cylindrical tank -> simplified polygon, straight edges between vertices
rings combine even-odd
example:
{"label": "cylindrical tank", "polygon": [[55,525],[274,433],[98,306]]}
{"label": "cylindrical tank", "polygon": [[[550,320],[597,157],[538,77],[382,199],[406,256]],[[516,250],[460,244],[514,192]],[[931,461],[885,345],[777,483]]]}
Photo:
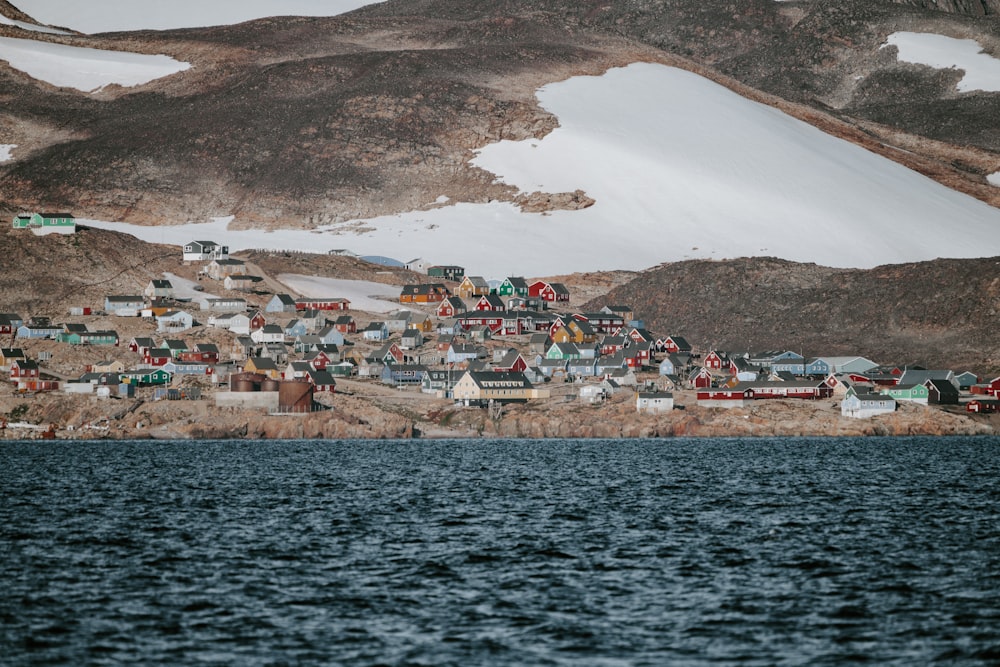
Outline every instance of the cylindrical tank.
{"label": "cylindrical tank", "polygon": [[307,380],[301,378],[296,380],[291,380],[280,383],[279,394],[279,410],[285,412],[308,412],[312,410],[314,386]]}
{"label": "cylindrical tank", "polygon": [[261,391],[270,392],[279,391],[279,381],[271,378],[266,378],[261,382],[260,389]]}
{"label": "cylindrical tank", "polygon": [[230,391],[235,392],[248,392],[259,391],[261,382],[266,378],[262,375],[250,373],[238,373],[230,375]]}

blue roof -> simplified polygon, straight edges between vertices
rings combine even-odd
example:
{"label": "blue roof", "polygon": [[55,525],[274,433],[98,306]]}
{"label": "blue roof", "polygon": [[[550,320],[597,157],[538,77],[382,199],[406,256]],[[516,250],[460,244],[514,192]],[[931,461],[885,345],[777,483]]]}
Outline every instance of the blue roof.
{"label": "blue roof", "polygon": [[360,259],[367,262],[384,266],[399,267],[405,267],[404,263],[395,259],[383,256],[361,256]]}

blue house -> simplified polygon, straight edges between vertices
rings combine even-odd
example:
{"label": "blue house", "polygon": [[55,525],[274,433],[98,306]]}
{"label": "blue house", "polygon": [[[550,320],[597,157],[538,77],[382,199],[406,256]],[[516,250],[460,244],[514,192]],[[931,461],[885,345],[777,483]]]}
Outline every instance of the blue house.
{"label": "blue house", "polygon": [[382,368],[381,379],[382,383],[395,386],[421,384],[428,371],[427,367],[422,365],[404,364],[387,364]]}

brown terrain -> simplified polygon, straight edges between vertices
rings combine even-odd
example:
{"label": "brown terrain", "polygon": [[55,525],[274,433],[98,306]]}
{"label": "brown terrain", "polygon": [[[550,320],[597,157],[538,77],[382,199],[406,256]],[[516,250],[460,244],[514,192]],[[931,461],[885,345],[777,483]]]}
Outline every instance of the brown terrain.
{"label": "brown terrain", "polygon": [[[957,407],[949,410],[902,405],[895,414],[862,421],[840,417],[839,402],[833,399],[815,402],[763,401],[741,410],[706,409],[696,406],[693,391],[676,391],[675,398],[681,408],[666,416],[640,416],[635,411],[633,392],[621,392],[602,406],[583,405],[573,383],[551,383],[552,399],[537,403],[504,407],[502,414],[459,407],[414,389],[397,390],[380,382],[338,379],[337,394],[316,396],[319,402],[333,409],[304,416],[270,416],[257,410],[216,408],[210,394],[215,390],[206,378],[175,379],[174,387],[200,386],[206,394],[205,401],[152,401],[152,389],[140,389],[136,400],[98,398],[57,393],[19,394],[8,389],[0,391],[0,417],[12,423],[38,424],[38,429],[0,429],[0,438],[37,437],[50,423],[60,438],[409,438],[409,437],[665,437],[665,436],[913,435],[913,434],[963,435],[996,433],[1000,417],[967,415]],[[660,331],[692,332],[691,341],[699,345],[713,318],[718,342],[733,334],[722,313],[701,312],[702,289],[684,282],[671,288],[673,270],[683,277],[712,270],[711,281],[730,282],[733,275],[748,276],[735,292],[741,296],[730,303],[749,330],[767,340],[742,314],[753,311],[762,323],[788,317],[788,306],[782,312],[760,310],[775,298],[763,295],[777,291],[784,298],[814,299],[812,311],[835,311],[815,325],[836,321],[836,298],[829,295],[854,285],[879,285],[879,279],[894,287],[869,290],[871,327],[857,327],[855,320],[816,337],[817,340],[838,341],[835,331],[851,331],[854,352],[881,349],[887,329],[896,325],[892,359],[911,359],[928,350],[918,335],[900,336],[898,325],[889,324],[898,304],[894,299],[919,298],[926,286],[912,279],[913,269],[890,267],[872,272],[834,270],[776,260],[714,262],[693,268],[667,264],[646,276],[627,273],[575,274],[555,277],[568,285],[574,296],[569,308],[586,310],[600,303],[633,303],[638,314],[648,312],[650,326]],[[92,363],[119,358],[129,365],[140,363],[139,355],[123,347],[133,336],[149,336],[155,327],[140,318],[106,316],[69,317],[69,309],[76,306],[100,307],[106,294],[139,294],[149,280],[166,272],[196,281],[198,265],[183,265],[179,248],[138,242],[133,236],[82,227],[74,236],[37,236],[0,227],[0,246],[25,260],[20,271],[0,273],[0,311],[84,323],[91,329],[116,329],[123,346],[116,348],[75,347],[53,341],[3,340],[0,345],[22,347],[32,359],[46,353],[45,372],[61,378],[77,378]],[[285,253],[249,253],[240,256],[260,271],[269,287],[282,287],[275,277],[285,272],[386,282],[398,286],[419,279],[418,274],[387,270],[349,257]],[[224,350],[232,334],[200,324],[179,336],[190,342],[216,342]],[[973,354],[959,345],[963,336],[976,336],[976,318],[955,322],[954,354]],[[954,271],[949,262],[940,261],[918,266],[917,274]],[[273,292],[266,290],[243,297],[261,307]],[[996,362],[981,360],[970,368],[996,371]],[[212,294],[230,295],[214,280],[205,286]],[[378,316],[353,311],[361,326]],[[948,314],[931,299],[924,314],[935,309]],[[491,341],[491,348],[504,348],[512,342]],[[645,297],[639,290],[643,284],[654,287]],[[833,355],[841,343],[822,348]],[[992,350],[993,341],[982,342],[982,350]],[[656,381],[655,372],[639,378]],[[64,267],[56,277],[51,266]],[[776,346],[782,337],[772,332]]]}
{"label": "brown terrain", "polygon": [[[984,176],[1000,170],[1000,93],[957,93],[958,72],[900,63],[882,44],[896,30],[930,31],[979,41],[989,54],[1000,54],[1000,7],[997,0],[847,0],[832,2],[633,0],[618,2],[551,0],[392,0],[334,18],[273,18],[214,28],[81,36],[29,35],[34,39],[173,56],[194,65],[189,71],[133,89],[112,86],[93,94],[48,85],[0,65],[0,143],[18,144],[17,159],[0,165],[0,215],[6,219],[24,209],[86,211],[89,217],[149,224],[171,224],[232,214],[244,225],[299,228],[420,208],[441,193],[454,202],[514,201],[531,210],[587,207],[592,201],[581,192],[520,194],[468,162],[474,150],[497,140],[543,137],[558,121],[538,106],[534,91],[546,83],[644,60],[688,69],[999,207],[1000,189],[988,185]],[[861,354],[880,361],[1000,373],[1000,355],[995,334],[1000,306],[1000,266],[996,259],[945,260],[856,271],[762,259],[676,263],[640,272],[555,276],[573,289],[575,305],[631,304],[653,330],[685,335],[699,348],[792,348],[807,354]],[[942,411],[901,410],[890,418],[847,423],[827,403],[814,405],[807,420],[779,403],[719,415],[678,396],[687,409],[662,418],[636,418],[627,401],[597,410],[567,400],[509,408],[499,420],[399,391],[346,384],[330,412],[292,420],[221,412],[205,403],[126,405],[89,398],[1,396],[0,414],[67,426],[109,424],[114,436],[310,435],[391,437],[421,434],[603,435],[981,432],[996,424]],[[67,320],[69,307],[101,304],[105,295],[135,293],[165,271],[194,280],[196,267],[181,266],[177,248],[141,243],[128,236],[85,228],[72,237],[39,238],[1,226],[0,311]],[[261,253],[244,255],[275,291],[281,272],[358,278],[401,285],[421,278],[342,257]],[[31,342],[32,352],[51,352],[50,370],[71,375],[94,361],[89,352]],[[118,329],[123,339],[149,332],[119,318],[93,316],[89,327]],[[200,327],[187,338],[222,342],[221,333]],[[4,0],[0,12],[13,19],[32,20]],[[21,30],[0,24],[0,36],[26,37]]]}

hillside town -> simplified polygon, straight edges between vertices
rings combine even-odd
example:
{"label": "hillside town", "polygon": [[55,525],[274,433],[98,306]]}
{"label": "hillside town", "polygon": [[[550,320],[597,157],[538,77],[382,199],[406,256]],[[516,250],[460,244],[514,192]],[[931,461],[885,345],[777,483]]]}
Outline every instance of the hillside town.
{"label": "hillside town", "polygon": [[[694,406],[727,411],[777,399],[785,402],[836,401],[843,419],[877,419],[906,405],[974,414],[991,414],[1000,410],[1000,378],[983,378],[966,369],[930,369],[855,356],[805,356],[792,350],[740,351],[695,348],[681,333],[648,331],[641,316],[626,304],[609,304],[595,311],[574,309],[572,291],[562,282],[513,276],[492,282],[461,267],[413,260],[406,265],[427,280],[400,286],[396,308],[386,314],[353,309],[350,298],[333,293],[318,297],[284,292],[270,276],[253,275],[245,261],[230,255],[227,245],[195,239],[177,250],[177,266],[193,270],[196,279],[156,278],[126,294],[108,293],[102,303],[81,303],[62,313],[14,313],[0,305],[0,365],[12,394],[25,400],[41,394],[59,394],[133,406],[150,401],[198,401],[217,408],[292,417],[337,409],[338,394],[364,395],[367,386],[500,416],[508,405],[573,402],[594,407],[629,402],[636,415],[660,415]],[[71,214],[33,214],[15,216],[13,228],[40,234],[74,234],[75,224]],[[0,427],[26,436],[54,437],[56,430],[94,425],[32,424],[21,419],[25,409],[16,407],[0,416]],[[108,411],[120,420],[132,411],[127,407]]]}

